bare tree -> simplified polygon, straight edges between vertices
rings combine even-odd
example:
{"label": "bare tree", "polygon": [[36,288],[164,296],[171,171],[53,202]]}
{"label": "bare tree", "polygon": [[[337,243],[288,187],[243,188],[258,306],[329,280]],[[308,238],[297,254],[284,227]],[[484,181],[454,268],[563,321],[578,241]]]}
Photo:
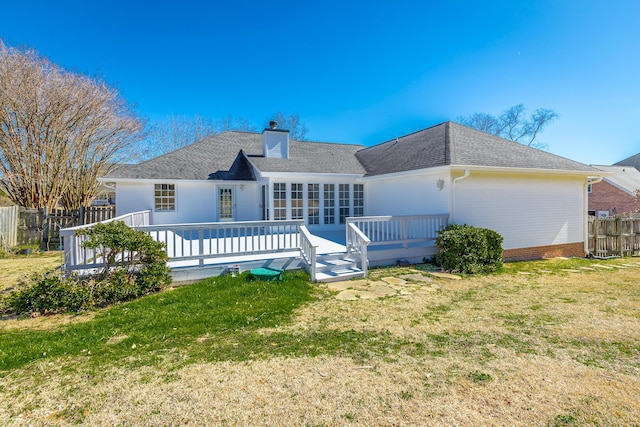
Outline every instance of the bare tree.
{"label": "bare tree", "polygon": [[230,131],[249,132],[257,132],[258,128],[255,124],[250,122],[248,119],[240,117],[235,118],[230,115],[222,119],[218,120],[216,128],[220,132]]}
{"label": "bare tree", "polygon": [[147,131],[145,137],[145,152],[142,157],[151,157],[173,151],[214,134],[218,132],[216,124],[213,120],[200,116],[191,117],[174,115],[169,115],[163,119],[152,124]]}
{"label": "bare tree", "polygon": [[216,121],[212,119],[197,115],[193,117],[170,115],[148,127],[141,150],[140,156],[144,159],[164,154],[178,149],[216,134],[227,131],[237,131],[256,132],[258,128],[246,119],[229,116]]}
{"label": "bare tree", "polygon": [[300,141],[306,141],[309,130],[304,122],[301,121],[298,114],[294,113],[287,115],[281,112],[276,112],[269,119],[265,121],[265,128],[268,127],[269,122],[274,120],[278,122],[278,127],[289,130],[289,134],[292,139]]}
{"label": "bare tree", "polygon": [[[258,132],[258,127],[247,119],[240,117],[234,117],[230,115],[218,120],[214,120],[197,115],[193,117],[170,115],[150,126],[146,132],[145,138],[139,151],[139,157],[145,159],[170,152],[219,133],[230,131],[249,132]],[[302,122],[297,114],[286,115],[277,111],[266,123],[265,128],[270,120],[276,120],[281,128],[290,130],[290,138],[304,141],[308,132],[306,125]]]}
{"label": "bare tree", "polygon": [[526,116],[526,109],[523,104],[518,104],[504,111],[500,116],[496,116],[486,113],[475,113],[469,116],[457,118],[459,122],[467,126],[536,148],[544,148],[546,144],[535,141],[538,136],[546,126],[554,121],[559,116],[554,110],[548,109],[537,109],[528,119]]}
{"label": "bare tree", "polygon": [[111,164],[136,141],[142,128],[142,123],[115,89],[95,78],[67,71],[32,50],[20,50],[8,47],[0,40],[0,187],[15,204],[28,207],[55,207],[61,202],[69,209],[88,204],[95,194],[98,185],[97,176],[109,170]]}

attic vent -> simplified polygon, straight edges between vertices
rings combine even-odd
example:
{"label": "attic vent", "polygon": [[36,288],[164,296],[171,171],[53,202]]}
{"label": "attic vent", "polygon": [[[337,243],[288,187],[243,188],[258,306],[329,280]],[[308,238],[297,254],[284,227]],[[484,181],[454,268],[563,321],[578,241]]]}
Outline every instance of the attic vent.
{"label": "attic vent", "polygon": [[269,125],[270,129],[276,129],[278,124],[278,122],[274,120],[273,120],[269,122]]}

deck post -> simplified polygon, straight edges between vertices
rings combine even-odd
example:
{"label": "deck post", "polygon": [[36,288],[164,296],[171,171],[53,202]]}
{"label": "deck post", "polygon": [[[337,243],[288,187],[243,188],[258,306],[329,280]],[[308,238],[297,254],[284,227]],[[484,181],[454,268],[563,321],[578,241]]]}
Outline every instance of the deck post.
{"label": "deck post", "polygon": [[203,258],[204,252],[204,230],[201,226],[198,230],[199,242],[198,241],[199,247],[199,256],[200,254],[199,261],[199,266],[202,267],[204,266],[204,256]]}

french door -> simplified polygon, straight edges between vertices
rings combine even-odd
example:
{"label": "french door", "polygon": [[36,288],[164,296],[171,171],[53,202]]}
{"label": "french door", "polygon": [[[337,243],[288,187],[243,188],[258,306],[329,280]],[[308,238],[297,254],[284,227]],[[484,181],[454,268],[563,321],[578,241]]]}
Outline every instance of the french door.
{"label": "french door", "polygon": [[218,214],[219,221],[234,221],[234,189],[231,187],[220,187],[218,190],[218,202],[219,216]]}

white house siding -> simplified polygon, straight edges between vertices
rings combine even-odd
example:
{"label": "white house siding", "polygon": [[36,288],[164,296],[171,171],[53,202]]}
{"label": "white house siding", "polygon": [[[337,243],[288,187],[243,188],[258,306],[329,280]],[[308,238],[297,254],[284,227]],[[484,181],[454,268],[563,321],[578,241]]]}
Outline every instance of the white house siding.
{"label": "white house siding", "polygon": [[[118,201],[116,208],[117,215],[144,210],[152,210],[152,224],[194,223],[199,222],[218,222],[218,186],[234,188],[234,220],[238,221],[259,219],[258,197],[257,186],[255,182],[243,183],[220,184],[212,181],[176,181],[168,180],[163,181],[138,183],[120,182],[116,184],[116,197]],[[156,183],[161,184],[175,184],[176,210],[167,212],[155,210],[154,188]]]}
{"label": "white house siding", "polygon": [[[449,171],[442,170],[437,172],[425,173],[417,173],[403,176],[375,177],[366,180],[365,195],[365,205],[368,216],[389,215],[423,215],[448,213],[450,208],[450,186]],[[438,183],[441,179],[442,189],[438,188]]]}
{"label": "white house siding", "polygon": [[564,176],[522,175],[492,175],[472,171],[470,176],[456,183],[454,190],[453,221],[492,229],[500,233],[504,238],[503,249],[513,249],[583,242],[583,199],[584,179]]}
{"label": "white house siding", "polygon": [[[230,187],[234,188],[235,207],[235,221],[253,221],[260,220],[260,188],[256,182],[245,182],[241,183],[228,183],[230,184],[222,183],[216,185],[220,187]],[[217,195],[216,198],[216,213],[218,208],[217,205]],[[219,219],[216,217],[215,222]]]}

